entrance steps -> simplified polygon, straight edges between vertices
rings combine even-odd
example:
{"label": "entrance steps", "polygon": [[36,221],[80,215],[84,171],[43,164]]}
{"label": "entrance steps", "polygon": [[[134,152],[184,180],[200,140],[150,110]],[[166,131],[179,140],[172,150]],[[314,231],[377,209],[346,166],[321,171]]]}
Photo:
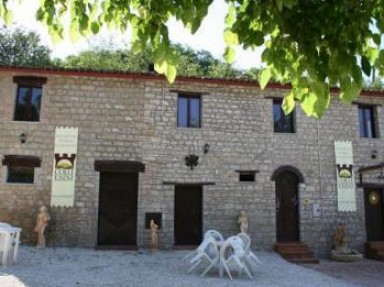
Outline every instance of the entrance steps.
{"label": "entrance steps", "polygon": [[367,258],[384,261],[384,241],[370,241],[365,243],[365,254]]}
{"label": "entrance steps", "polygon": [[314,253],[309,249],[308,245],[305,244],[300,242],[285,242],[283,243],[276,243],[274,247],[274,250],[278,253],[286,260],[293,263],[302,264],[303,264],[311,263],[316,264],[320,262],[314,257]]}

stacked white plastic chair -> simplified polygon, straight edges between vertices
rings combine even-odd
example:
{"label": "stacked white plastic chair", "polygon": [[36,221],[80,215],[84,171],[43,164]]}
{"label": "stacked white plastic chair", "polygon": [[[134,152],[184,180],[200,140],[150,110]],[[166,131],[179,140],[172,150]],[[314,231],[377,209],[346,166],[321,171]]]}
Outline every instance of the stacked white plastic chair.
{"label": "stacked white plastic chair", "polygon": [[3,265],[7,265],[11,259],[11,263],[16,263],[17,259],[18,249],[20,240],[20,236],[21,228],[11,226],[9,223],[0,222],[0,242],[1,264]]}
{"label": "stacked white plastic chair", "polygon": [[220,255],[218,246],[217,242],[213,237],[209,236],[207,236],[199,246],[196,251],[197,254],[190,260],[190,263],[193,264],[189,269],[188,272],[190,272],[194,269],[201,264],[207,263],[208,265],[201,275],[202,276],[204,276],[210,269],[219,264],[220,259]]}
{"label": "stacked white plastic chair", "polygon": [[232,236],[225,240],[222,246],[220,251],[221,263],[224,269],[227,273],[231,280],[232,276],[230,270],[231,269],[236,268],[239,272],[241,276],[243,269],[250,279],[253,278],[251,273],[247,265],[248,263],[248,259],[245,251],[245,247],[243,241],[237,236]]}
{"label": "stacked white plastic chair", "polygon": [[197,255],[200,251],[206,244],[206,242],[203,242],[208,238],[212,238],[216,241],[219,242],[223,242],[224,240],[223,236],[218,231],[214,230],[209,230],[204,234],[204,238],[203,241],[197,248],[197,249],[185,255],[182,259],[183,260],[184,260],[192,256],[193,256]]}
{"label": "stacked white plastic chair", "polygon": [[224,238],[221,233],[215,230],[209,230],[204,234],[204,238],[211,237],[218,242],[223,242],[224,240]]}
{"label": "stacked white plastic chair", "polygon": [[252,252],[251,247],[251,239],[249,235],[245,233],[240,233],[236,235],[243,241],[244,245],[245,252],[248,260],[252,265],[255,269],[257,267],[256,265],[257,263],[262,264],[262,263],[256,255]]}

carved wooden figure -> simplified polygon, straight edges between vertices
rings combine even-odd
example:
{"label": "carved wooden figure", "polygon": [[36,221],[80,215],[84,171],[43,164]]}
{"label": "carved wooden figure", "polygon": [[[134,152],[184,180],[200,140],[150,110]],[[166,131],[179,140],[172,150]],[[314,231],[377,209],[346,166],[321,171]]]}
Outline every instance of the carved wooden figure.
{"label": "carved wooden figure", "polygon": [[241,211],[238,219],[238,223],[240,226],[240,231],[243,233],[247,233],[248,229],[248,217],[245,211]]}
{"label": "carved wooden figure", "polygon": [[151,238],[151,247],[153,250],[157,250],[158,248],[158,225],[154,223],[154,222],[153,218],[150,222]]}
{"label": "carved wooden figure", "polygon": [[46,245],[45,237],[44,233],[50,219],[50,215],[48,214],[47,209],[45,206],[41,206],[39,210],[39,213],[36,220],[36,225],[34,231],[37,232],[38,238],[36,247],[40,248],[44,248]]}

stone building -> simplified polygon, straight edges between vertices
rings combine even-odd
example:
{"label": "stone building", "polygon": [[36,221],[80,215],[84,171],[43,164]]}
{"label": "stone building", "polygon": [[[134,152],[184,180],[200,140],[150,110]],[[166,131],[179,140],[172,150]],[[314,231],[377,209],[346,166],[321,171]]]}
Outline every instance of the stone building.
{"label": "stone building", "polygon": [[[2,160],[0,171],[0,221],[6,221],[23,228],[22,241],[28,243],[35,242],[33,227],[38,207],[46,205],[52,218],[46,234],[48,245],[101,247],[132,246],[147,247],[150,243],[149,219],[159,224],[159,241],[162,248],[197,244],[206,230],[215,229],[227,236],[240,232],[237,220],[240,211],[245,210],[249,218],[249,232],[255,249],[272,250],[276,242],[304,241],[319,254],[326,254],[332,248],[331,235],[338,221],[346,223],[350,247],[362,250],[366,240],[384,240],[384,223],[370,203],[374,203],[383,211],[383,194],[384,180],[382,174],[384,151],[384,92],[366,90],[353,104],[343,104],[334,96],[330,107],[321,120],[306,117],[298,107],[290,116],[283,116],[280,104],[289,87],[273,83],[263,90],[254,82],[238,79],[212,79],[180,77],[173,85],[168,84],[163,77],[153,74],[95,72],[30,68],[0,67],[0,153]],[[59,131],[76,129],[75,144],[66,151],[65,138]],[[341,180],[351,180],[352,185],[347,196],[343,194]],[[62,185],[71,176],[73,185]],[[341,162],[336,161],[338,148]],[[373,217],[376,225],[369,225]]]}

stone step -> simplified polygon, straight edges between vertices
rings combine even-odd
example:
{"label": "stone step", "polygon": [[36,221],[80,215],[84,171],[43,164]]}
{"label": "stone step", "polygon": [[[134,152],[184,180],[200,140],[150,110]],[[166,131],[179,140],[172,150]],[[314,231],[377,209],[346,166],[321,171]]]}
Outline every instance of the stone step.
{"label": "stone step", "polygon": [[383,249],[384,251],[384,241],[370,241],[365,243],[367,244],[365,245],[369,245],[372,249],[373,248]]}
{"label": "stone step", "polygon": [[309,249],[307,245],[299,242],[296,242],[292,243],[277,243],[275,246],[275,251],[280,252],[287,252],[291,251],[298,252],[302,251],[306,252],[310,250]]}
{"label": "stone step", "polygon": [[371,241],[365,243],[365,253],[366,257],[371,259],[384,261],[384,241],[379,241],[375,242]]}
{"label": "stone step", "polygon": [[297,264],[319,264],[319,260],[313,257],[306,257],[304,258],[295,258],[291,260],[289,260],[289,262]]}
{"label": "stone step", "polygon": [[277,243],[274,248],[276,252],[277,252],[286,260],[293,263],[300,263],[304,264],[309,263],[319,263],[319,261],[315,258],[313,253],[306,244],[305,244],[298,242],[290,242],[288,243]]}

